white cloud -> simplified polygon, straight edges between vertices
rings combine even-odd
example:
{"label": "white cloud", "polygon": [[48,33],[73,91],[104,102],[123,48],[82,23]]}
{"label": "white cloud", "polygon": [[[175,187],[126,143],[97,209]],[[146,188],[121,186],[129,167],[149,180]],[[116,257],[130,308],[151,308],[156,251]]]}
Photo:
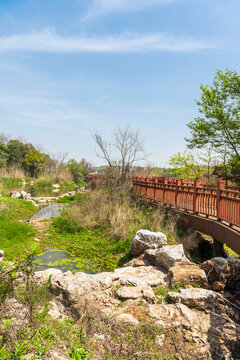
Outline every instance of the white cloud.
{"label": "white cloud", "polygon": [[0,53],[13,51],[16,52],[27,52],[31,53],[36,52],[63,53],[95,52],[102,53],[135,52],[156,51],[189,52],[204,49],[215,48],[214,44],[211,44],[196,40],[170,36],[164,33],[146,34],[141,34],[123,33],[119,35],[115,35],[98,37],[94,36],[90,37],[84,35],[76,37],[70,37],[62,36],[51,29],[45,29],[24,34],[20,34],[9,36],[4,36],[0,37]]}
{"label": "white cloud", "polygon": [[124,11],[138,11],[148,7],[152,7],[171,3],[175,2],[180,0],[94,0],[92,5],[89,10],[88,14],[82,20],[86,20],[100,16],[106,15],[113,12]]}

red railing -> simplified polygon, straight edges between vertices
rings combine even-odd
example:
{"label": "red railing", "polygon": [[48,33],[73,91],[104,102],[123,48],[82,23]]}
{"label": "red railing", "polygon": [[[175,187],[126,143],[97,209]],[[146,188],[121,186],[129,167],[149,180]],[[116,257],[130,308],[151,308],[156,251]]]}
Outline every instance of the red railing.
{"label": "red railing", "polygon": [[145,196],[150,200],[193,213],[197,215],[204,215],[215,219],[218,221],[227,222],[230,226],[234,225],[240,228],[240,191],[236,190],[224,189],[224,181],[219,181],[216,188],[201,184],[199,180],[169,180],[168,178],[154,177],[150,178],[138,177],[133,177],[133,191],[137,193]]}

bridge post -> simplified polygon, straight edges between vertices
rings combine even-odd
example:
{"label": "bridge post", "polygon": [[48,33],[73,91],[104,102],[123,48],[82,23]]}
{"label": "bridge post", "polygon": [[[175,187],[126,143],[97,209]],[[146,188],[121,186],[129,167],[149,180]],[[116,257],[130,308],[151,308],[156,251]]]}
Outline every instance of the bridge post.
{"label": "bridge post", "polygon": [[197,193],[198,189],[200,186],[200,180],[194,180],[194,185],[193,200],[193,214],[197,214],[198,213],[197,198]]}
{"label": "bridge post", "polygon": [[156,200],[156,184],[158,180],[156,177],[154,179],[153,177],[154,189],[154,200]]}
{"label": "bridge post", "polygon": [[169,178],[168,180],[168,178],[164,178],[163,185],[163,204],[165,204],[165,188],[168,183]]}
{"label": "bridge post", "polygon": [[213,257],[225,257],[226,255],[224,249],[224,244],[215,239],[213,239]]}
{"label": "bridge post", "polygon": [[217,221],[220,221],[221,219],[221,190],[224,190],[225,186],[224,181],[218,181],[217,196],[216,208],[217,216]]}
{"label": "bridge post", "polygon": [[175,206],[178,206],[178,199],[179,187],[181,186],[182,182],[181,180],[176,180],[175,196]]}

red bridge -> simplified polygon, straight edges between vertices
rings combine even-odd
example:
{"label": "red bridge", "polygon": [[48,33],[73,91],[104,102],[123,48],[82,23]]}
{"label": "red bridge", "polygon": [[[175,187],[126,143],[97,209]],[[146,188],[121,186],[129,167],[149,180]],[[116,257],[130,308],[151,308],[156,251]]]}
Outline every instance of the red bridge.
{"label": "red bridge", "polygon": [[174,208],[187,222],[190,227],[207,234],[211,235],[214,239],[216,254],[222,251],[223,244],[227,244],[233,250],[240,254],[240,190],[225,188],[223,180],[218,182],[218,187],[216,188],[201,184],[199,180],[192,181],[190,180],[169,180],[168,178],[156,177],[149,178],[139,177],[133,177],[133,192],[143,195],[149,200],[155,202]]}

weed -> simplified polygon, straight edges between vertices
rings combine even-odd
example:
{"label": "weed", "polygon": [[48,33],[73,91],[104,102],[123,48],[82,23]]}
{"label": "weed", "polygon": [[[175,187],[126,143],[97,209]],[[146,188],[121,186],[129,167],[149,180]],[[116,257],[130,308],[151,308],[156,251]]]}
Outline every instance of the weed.
{"label": "weed", "polygon": [[69,351],[69,356],[70,354],[71,359],[76,360],[84,360],[88,358],[88,351],[81,347],[82,348],[74,348]]}

